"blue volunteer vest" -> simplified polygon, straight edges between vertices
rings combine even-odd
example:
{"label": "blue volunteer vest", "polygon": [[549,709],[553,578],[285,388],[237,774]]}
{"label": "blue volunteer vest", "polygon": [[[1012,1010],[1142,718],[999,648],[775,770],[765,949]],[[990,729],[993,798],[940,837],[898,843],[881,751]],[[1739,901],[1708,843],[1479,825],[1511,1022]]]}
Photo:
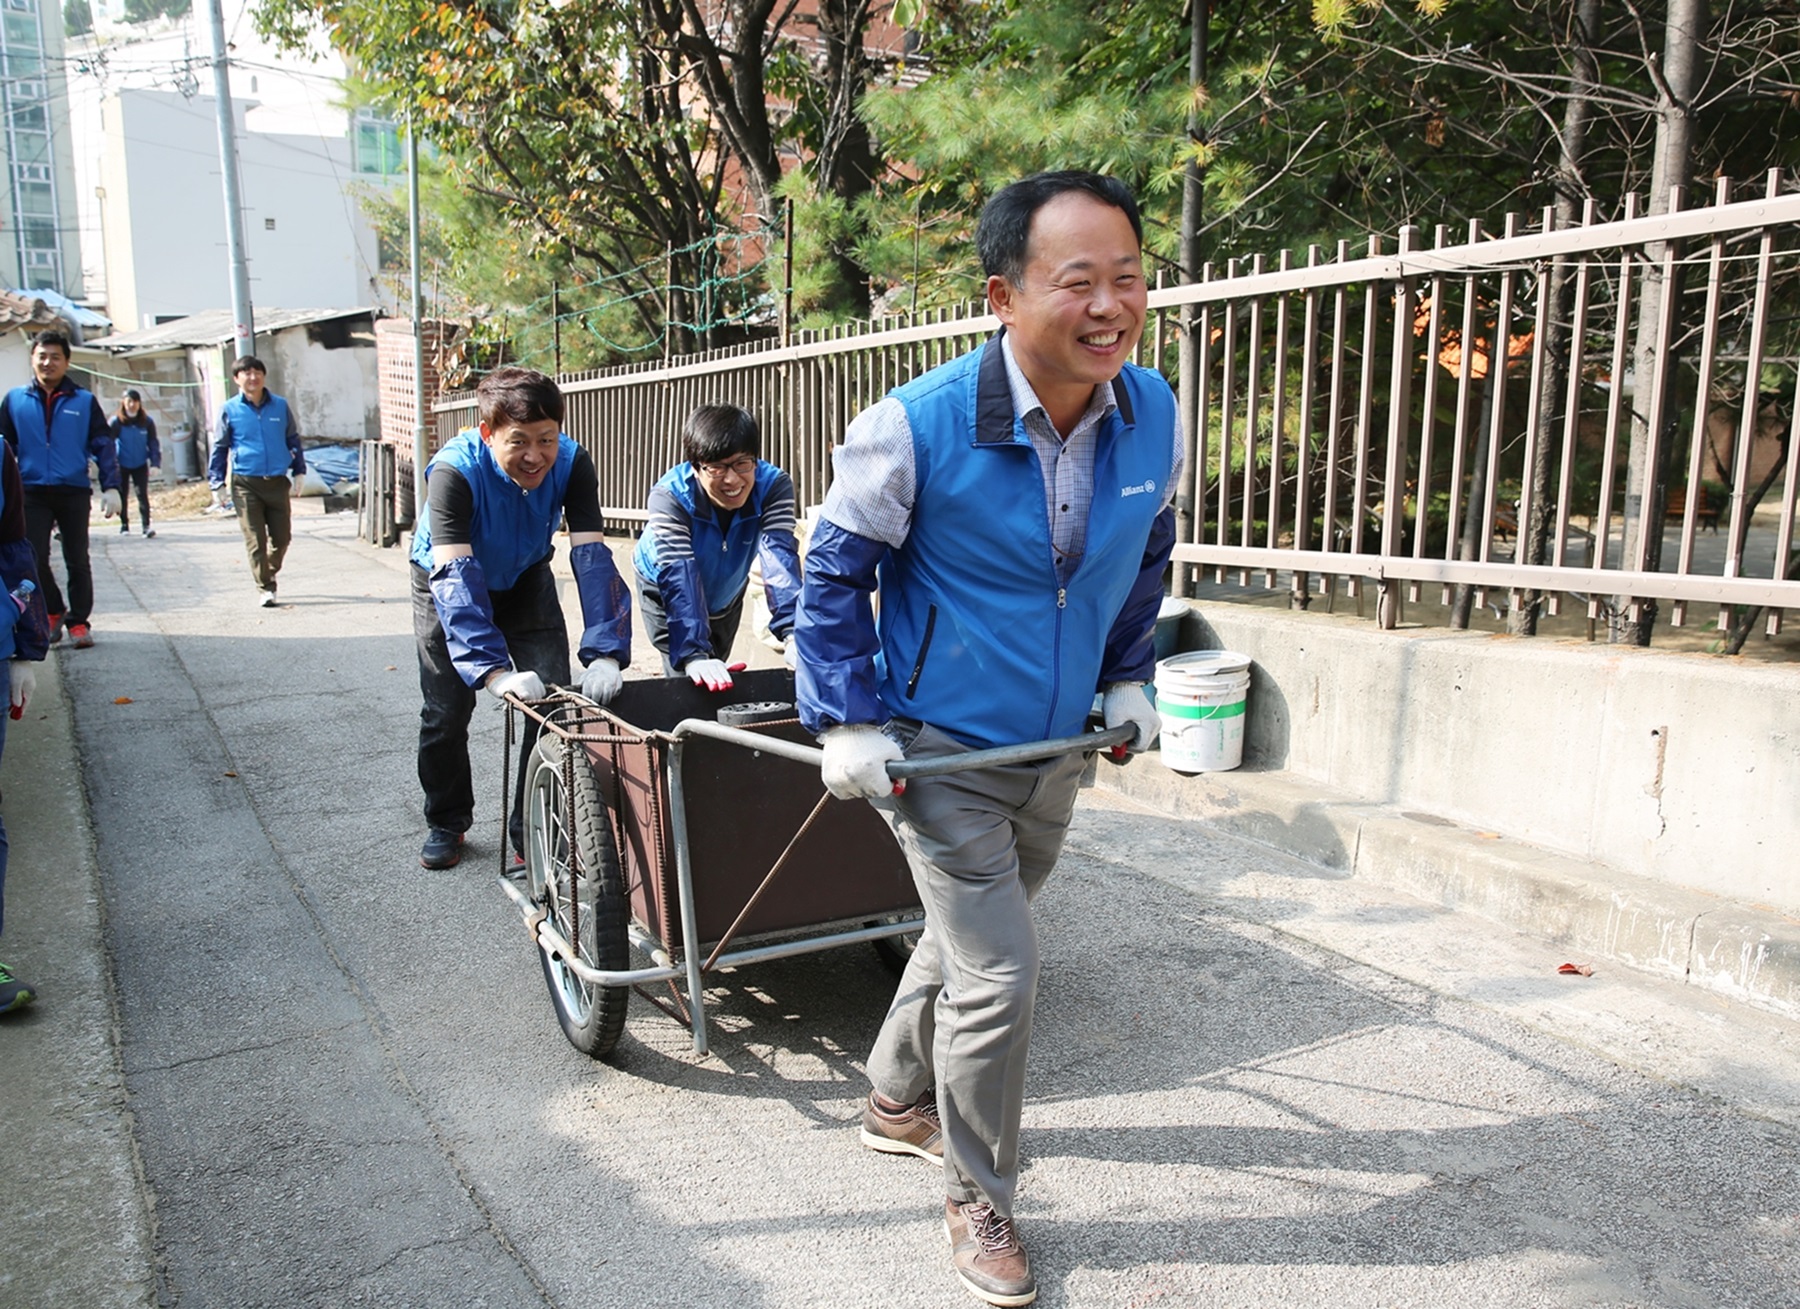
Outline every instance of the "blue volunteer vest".
{"label": "blue volunteer vest", "polygon": [[58,394],[53,402],[52,416],[47,429],[41,392],[33,385],[14,388],[5,397],[17,439],[17,450],[22,482],[28,486],[53,486],[88,487],[89,437],[96,402],[90,392],[77,387],[72,394]]}
{"label": "blue volunteer vest", "polygon": [[[720,532],[717,507],[707,498],[692,464],[684,462],[663,475],[652,489],[667,489],[687,511],[691,521],[691,544],[710,617],[725,610],[743,591],[756,555],[762,527],[762,511],[768,495],[781,470],[773,464],[759,458],[750,495],[733,516],[728,528]],[[658,539],[648,532],[641,535],[632,555],[635,569],[642,580],[656,586],[660,563]]]}
{"label": "blue volunteer vest", "polygon": [[251,405],[241,393],[228,400],[221,410],[231,434],[230,464],[233,473],[244,476],[267,477],[286,476],[293,465],[293,450],[287,445],[288,404],[281,396],[265,391],[265,399],[261,408]]}
{"label": "blue volunteer vest", "polygon": [[[470,487],[474,503],[470,546],[490,590],[509,590],[527,568],[551,556],[554,536],[561,520],[577,444],[565,434],[559,434],[559,455],[540,486],[527,492],[501,470],[477,430],[464,430],[437,452],[427,467],[426,475],[440,465],[456,468]],[[420,515],[410,558],[428,572],[432,569],[429,509]]]}
{"label": "blue volunteer vest", "polygon": [[974,747],[988,747],[1073,735],[1083,730],[1096,690],[1106,639],[1140,571],[1145,549],[1173,469],[1174,395],[1164,377],[1129,364],[1112,386],[1119,407],[1103,419],[1097,436],[1093,494],[1084,558],[1065,587],[1057,579],[1039,458],[1014,409],[998,336],[984,346],[893,391],[905,407],[913,434],[917,492],[907,543],[881,563],[877,693],[892,713],[932,723]]}
{"label": "blue volunteer vest", "polygon": [[149,425],[143,418],[129,422],[119,420],[115,432],[118,460],[121,468],[138,469],[148,464],[148,441]]}

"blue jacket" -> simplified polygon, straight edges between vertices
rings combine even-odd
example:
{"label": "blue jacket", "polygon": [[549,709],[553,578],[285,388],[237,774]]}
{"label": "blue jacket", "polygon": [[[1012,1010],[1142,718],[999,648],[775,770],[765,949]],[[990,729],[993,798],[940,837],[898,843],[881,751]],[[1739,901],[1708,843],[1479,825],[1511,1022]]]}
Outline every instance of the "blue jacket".
{"label": "blue jacket", "polygon": [[34,384],[13,388],[6,396],[5,402],[24,486],[46,487],[62,486],[88,488],[88,463],[90,459],[98,466],[102,488],[117,489],[120,483],[115,451],[92,393],[64,381],[52,397],[52,415],[47,429],[43,392]]}
{"label": "blue jacket", "polygon": [[685,567],[690,560],[671,556],[667,543],[650,530],[641,535],[632,555],[638,578],[658,589],[668,618],[671,662],[678,668],[697,657],[724,657],[729,653],[710,649],[709,617],[727,609],[744,591],[753,561],[761,558],[773,634],[784,639],[791,627],[801,574],[793,531],[763,531],[764,510],[779,487],[792,499],[791,479],[773,463],[759,459],[750,495],[721,531],[718,508],[708,498],[691,463],[684,462],[668,471],[650,490],[653,507],[660,491],[671,497],[690,525],[692,569]]}
{"label": "blue jacket", "polygon": [[212,486],[222,486],[226,480],[228,456],[231,471],[240,476],[274,477],[305,472],[305,461],[298,433],[285,398],[265,389],[263,404],[254,406],[240,393],[227,401],[221,411],[209,464],[209,481]]}
{"label": "blue jacket", "polygon": [[[895,551],[826,523],[813,537],[797,629],[802,638],[799,712],[808,730],[899,715],[931,723],[974,748],[1074,735],[1083,730],[1097,689],[1113,681],[1148,681],[1155,667],[1151,640],[1163,569],[1173,543],[1173,515],[1160,507],[1173,465],[1175,398],[1162,375],[1128,364],[1113,387],[1118,409],[1104,419],[1097,437],[1093,495],[1083,559],[1066,586],[1059,585],[1044,507],[1044,485],[1037,455],[1014,410],[998,338],[892,392],[906,408],[914,442],[916,496],[906,542]],[[882,599],[871,661],[864,603],[843,601],[867,563],[873,561]]]}
{"label": "blue jacket", "polygon": [[154,420],[141,412],[136,419],[128,422],[116,416],[109,421],[109,428],[116,443],[118,465],[123,469],[135,469],[151,466],[160,468],[160,447]]}
{"label": "blue jacket", "polygon": [[41,662],[48,651],[48,621],[42,589],[34,589],[21,609],[11,596],[24,580],[37,585],[36,557],[25,530],[22,490],[14,456],[8,446],[0,442],[0,660],[17,658]]}
{"label": "blue jacket", "polygon": [[[426,477],[441,464],[455,469],[469,486],[475,505],[470,527],[472,553],[482,568],[489,589],[510,590],[529,567],[550,557],[561,518],[577,444],[564,433],[559,436],[559,451],[554,465],[538,487],[527,492],[502,471],[476,430],[464,430],[439,450],[427,466]],[[429,509],[421,515],[414,535],[411,560],[429,572],[433,569]]]}

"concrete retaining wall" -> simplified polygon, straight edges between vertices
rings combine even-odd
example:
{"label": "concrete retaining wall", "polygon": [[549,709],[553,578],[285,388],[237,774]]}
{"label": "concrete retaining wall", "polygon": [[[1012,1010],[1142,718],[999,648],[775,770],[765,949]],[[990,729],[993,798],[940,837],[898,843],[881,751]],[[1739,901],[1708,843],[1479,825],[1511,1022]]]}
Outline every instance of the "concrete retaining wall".
{"label": "concrete retaining wall", "polygon": [[1417,810],[1625,872],[1800,916],[1800,667],[1745,664],[1724,658],[1434,629],[1382,631],[1363,620],[1202,603],[1182,624],[1181,648],[1228,648],[1253,657],[1244,764],[1250,769],[1283,770],[1367,802]]}

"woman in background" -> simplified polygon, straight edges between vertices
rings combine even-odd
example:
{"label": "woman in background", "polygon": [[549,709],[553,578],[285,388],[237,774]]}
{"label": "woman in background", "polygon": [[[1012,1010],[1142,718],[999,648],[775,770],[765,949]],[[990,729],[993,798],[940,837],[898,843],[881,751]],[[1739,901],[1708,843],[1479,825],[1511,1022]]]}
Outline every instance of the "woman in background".
{"label": "woman in background", "polygon": [[160,450],[155,422],[143,409],[140,393],[135,389],[127,389],[120,403],[117,415],[110,420],[109,427],[117,445],[117,456],[122,479],[121,533],[129,533],[130,490],[135,487],[145,538],[157,535],[150,525],[150,505],[148,493],[149,468],[160,468]]}

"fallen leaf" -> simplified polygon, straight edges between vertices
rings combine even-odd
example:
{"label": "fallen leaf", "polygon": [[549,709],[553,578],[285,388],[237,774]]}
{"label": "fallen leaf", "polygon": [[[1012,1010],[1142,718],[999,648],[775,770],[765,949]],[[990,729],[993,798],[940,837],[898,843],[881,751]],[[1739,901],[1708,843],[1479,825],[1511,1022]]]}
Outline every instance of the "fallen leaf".
{"label": "fallen leaf", "polygon": [[227,770],[223,775],[230,778],[235,778],[239,775],[234,771]]}
{"label": "fallen leaf", "polygon": [[385,671],[397,671],[397,666],[393,665],[389,665],[385,667]]}
{"label": "fallen leaf", "polygon": [[132,698],[127,696],[121,696],[114,699],[113,703],[117,705],[133,704]]}
{"label": "fallen leaf", "polygon": [[1566,962],[1559,966],[1557,970],[1558,974],[1589,976],[1593,974],[1593,966]]}

